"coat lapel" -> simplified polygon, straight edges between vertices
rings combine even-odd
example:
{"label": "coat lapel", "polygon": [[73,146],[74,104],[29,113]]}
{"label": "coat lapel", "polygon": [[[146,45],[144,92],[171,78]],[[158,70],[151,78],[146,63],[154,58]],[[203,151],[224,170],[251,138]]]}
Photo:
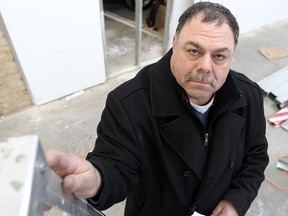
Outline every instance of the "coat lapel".
{"label": "coat lapel", "polygon": [[163,61],[154,65],[151,72],[153,73],[150,85],[152,94],[150,96],[153,116],[158,119],[159,123],[161,136],[172,149],[177,153],[179,157],[183,159],[200,179],[205,165],[201,162],[205,162],[206,153],[203,145],[203,141],[205,134],[203,128],[203,134],[195,133],[195,131],[199,131],[199,127],[203,126],[196,121],[192,121],[191,118],[192,114],[187,111],[179,94],[179,87],[170,69],[170,60],[172,52],[171,50],[159,61]]}
{"label": "coat lapel", "polygon": [[[230,74],[227,79],[224,85],[222,86],[221,91],[217,96],[217,103],[213,109],[212,114],[213,118],[211,119],[213,126],[213,134],[210,140],[209,151],[206,169],[197,196],[196,200],[198,200],[205,196],[213,186],[213,185],[222,174],[224,170],[230,164],[229,157],[231,150],[238,144],[237,139],[239,139],[241,132],[244,128],[245,119],[238,115],[232,111],[235,110],[246,105],[246,101],[243,98],[242,94],[232,74]],[[221,118],[216,117],[221,115]]]}
{"label": "coat lapel", "polygon": [[160,128],[160,132],[162,137],[165,141],[178,155],[182,160],[186,162],[193,172],[197,175],[199,179],[201,179],[204,171],[206,160],[207,155],[206,150],[203,144],[204,134],[203,132],[203,139],[198,132],[194,133],[200,129],[196,129],[197,125],[191,124],[191,116],[181,115],[173,120],[163,124],[161,124]]}

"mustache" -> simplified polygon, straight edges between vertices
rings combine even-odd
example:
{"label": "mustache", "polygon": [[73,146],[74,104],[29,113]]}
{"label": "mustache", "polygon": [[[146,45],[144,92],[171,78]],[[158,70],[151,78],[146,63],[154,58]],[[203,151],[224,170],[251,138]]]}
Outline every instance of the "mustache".
{"label": "mustache", "polygon": [[186,75],[185,80],[187,82],[191,81],[200,82],[198,81],[208,83],[212,85],[214,84],[216,80],[212,73],[195,73],[191,72]]}

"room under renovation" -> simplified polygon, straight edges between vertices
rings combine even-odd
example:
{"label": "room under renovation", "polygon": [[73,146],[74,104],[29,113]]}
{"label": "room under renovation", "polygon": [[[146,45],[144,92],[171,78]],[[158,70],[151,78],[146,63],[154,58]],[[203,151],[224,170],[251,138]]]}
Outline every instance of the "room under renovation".
{"label": "room under renovation", "polygon": [[[179,142],[188,134],[191,140],[197,140],[195,131],[186,133],[195,129],[202,122],[205,133],[204,140],[216,145],[220,135],[214,134],[222,131],[223,142],[236,143],[257,143],[245,154],[239,150],[233,161],[234,149],[227,146],[219,151],[219,146],[208,148],[207,165],[213,150],[223,153],[214,164],[228,164],[218,171],[217,177],[227,175],[232,188],[240,194],[236,200],[236,206],[247,205],[247,200],[238,200],[248,191],[257,195],[248,208],[245,216],[286,216],[288,211],[288,60],[288,21],[286,0],[280,0],[276,3],[257,0],[248,4],[240,0],[230,1],[213,0],[208,2],[218,3],[229,9],[236,18],[240,28],[238,43],[233,40],[234,31],[228,21],[218,25],[202,22],[195,28],[197,16],[191,18],[174,38],[180,15],[191,5],[201,5],[198,0],[133,0],[71,1],[26,0],[21,4],[15,0],[1,0],[0,7],[0,191],[4,195],[0,199],[0,213],[4,215],[50,216],[97,215],[116,216],[131,215],[131,206],[125,211],[126,203],[138,204],[139,215],[155,215],[165,211],[162,204],[174,199],[175,203],[187,202],[184,197],[169,197],[173,193],[166,192],[177,182],[180,190],[189,182],[213,182],[206,187],[221,190],[225,183],[214,182],[213,170],[205,169],[201,177],[189,162],[202,163],[201,152],[190,152],[191,148]],[[250,79],[251,83],[241,76],[249,90],[258,88],[262,95],[264,110],[264,116],[260,119],[261,109],[241,110],[238,103],[233,108],[242,111],[225,111],[212,121],[209,115],[207,128],[196,113],[190,118],[196,121],[188,128],[182,128],[181,121],[190,122],[178,116],[173,104],[159,106],[167,100],[180,104],[174,97],[174,90],[179,97],[180,88],[185,91],[191,110],[182,113],[198,112],[185,89],[175,75],[177,66],[183,70],[188,63],[176,53],[181,51],[181,38],[188,31],[193,42],[187,42],[185,47],[194,47],[190,54],[202,56],[190,61],[191,65],[214,65],[212,71],[222,67],[213,63],[226,55],[230,44],[225,42],[225,48],[212,55],[213,60],[203,60],[207,50],[223,44],[216,39],[220,30],[226,32],[222,38],[235,42],[229,69],[242,73]],[[65,164],[71,169],[79,161],[90,161],[96,168],[95,177],[102,179],[98,200],[105,199],[127,189],[114,191],[112,186],[121,185],[134,186],[127,195],[111,206],[96,210],[93,205],[102,205],[63,190],[63,181],[50,166],[52,162],[46,154],[51,150],[57,150],[68,156],[58,160]],[[171,69],[175,89],[165,90],[172,82],[162,79],[158,73],[167,74],[161,65],[168,55],[172,55],[167,67]],[[258,191],[254,187],[251,176],[255,177],[265,163],[264,179]],[[262,137],[267,139],[269,160],[262,155],[259,142],[261,128],[265,128]],[[247,99],[243,106],[252,107],[248,103],[258,104],[258,98],[245,95],[246,88],[240,97]],[[211,103],[213,113],[218,101],[217,92],[224,88],[225,84],[201,107]],[[220,197],[229,203],[216,215],[223,215],[229,205],[238,210],[227,197],[231,195],[227,192]],[[200,207],[193,203],[188,215],[206,215]],[[146,67],[152,64],[156,65],[155,74],[149,76]],[[161,134],[149,143],[145,142],[151,134]],[[242,88],[242,83],[238,86],[230,86],[231,94],[226,94],[233,97],[234,88]],[[133,82],[135,76],[145,78],[145,82]],[[251,127],[249,132],[243,132],[241,124]],[[239,169],[231,178],[227,170]],[[113,184],[110,188],[105,180],[114,178]],[[155,203],[152,193],[162,198]],[[152,96],[153,89],[158,89],[157,98]],[[149,101],[143,101],[142,95],[149,95]],[[83,163],[74,172],[86,168]],[[229,154],[229,160],[224,162],[225,154]],[[163,160],[165,153],[172,159]],[[228,115],[233,121],[223,121]],[[148,186],[145,190],[136,184]],[[144,129],[149,121],[149,131]],[[228,130],[218,129],[218,124]],[[153,178],[153,185],[146,184]],[[147,177],[142,175],[150,169]],[[178,132],[182,136],[172,137]],[[240,157],[243,164],[237,164]],[[137,93],[141,89],[145,94]],[[133,106],[127,103],[133,100]],[[171,212],[164,215],[176,215]],[[254,181],[261,179],[261,174]],[[244,183],[233,184],[234,181]],[[223,81],[228,83],[228,78]]]}

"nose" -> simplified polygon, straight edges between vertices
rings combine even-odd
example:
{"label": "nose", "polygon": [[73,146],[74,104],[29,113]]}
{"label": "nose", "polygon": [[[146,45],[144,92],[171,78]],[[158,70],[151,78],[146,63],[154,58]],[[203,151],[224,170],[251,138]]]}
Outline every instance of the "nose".
{"label": "nose", "polygon": [[212,68],[212,59],[210,55],[206,54],[202,56],[198,59],[197,66],[197,70],[198,72],[207,73],[211,72]]}

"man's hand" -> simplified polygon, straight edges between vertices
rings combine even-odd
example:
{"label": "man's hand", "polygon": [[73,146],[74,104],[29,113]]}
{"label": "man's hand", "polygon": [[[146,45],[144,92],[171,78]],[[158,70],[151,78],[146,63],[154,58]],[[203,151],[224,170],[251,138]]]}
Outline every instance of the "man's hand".
{"label": "man's hand", "polygon": [[48,166],[58,175],[63,178],[63,188],[65,192],[73,193],[76,197],[86,199],[84,198],[89,198],[95,196],[101,186],[101,177],[99,173],[96,169],[91,163],[84,159],[76,156],[59,151],[55,150],[51,150],[46,152],[46,157],[48,162]]}
{"label": "man's hand", "polygon": [[219,203],[214,210],[211,216],[239,216],[239,215],[236,209],[232,203],[227,200],[223,199],[225,200],[220,201]]}

